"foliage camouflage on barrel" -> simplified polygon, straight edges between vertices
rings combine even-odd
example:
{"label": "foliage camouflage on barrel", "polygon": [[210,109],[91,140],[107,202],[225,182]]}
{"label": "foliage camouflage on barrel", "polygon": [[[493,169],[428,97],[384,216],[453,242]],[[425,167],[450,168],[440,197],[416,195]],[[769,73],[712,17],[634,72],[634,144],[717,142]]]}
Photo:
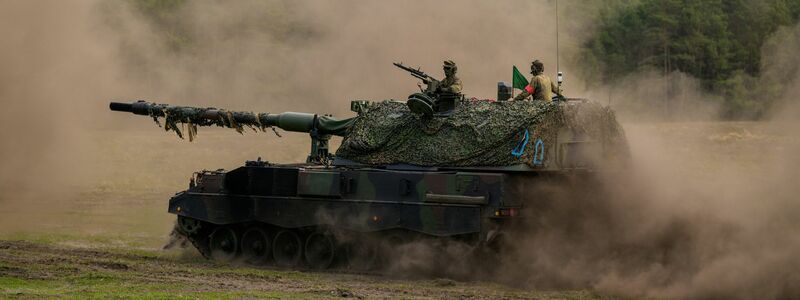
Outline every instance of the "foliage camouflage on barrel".
{"label": "foliage camouflage on barrel", "polygon": [[[267,115],[248,112],[238,112],[221,110],[214,108],[183,107],[179,106],[171,106],[164,104],[153,104],[149,111],[150,115],[159,126],[161,125],[157,117],[164,117],[164,128],[168,131],[173,130],[179,137],[183,138],[182,130],[177,126],[180,123],[188,135],[189,139],[193,140],[197,134],[197,126],[215,126],[233,128],[239,133],[243,133],[245,127],[249,127],[255,131],[259,130],[263,131],[270,126],[263,124],[260,121]],[[235,120],[244,118],[253,120],[253,122],[241,124]],[[207,117],[212,110],[216,118],[211,118]]]}
{"label": "foliage camouflage on barrel", "polygon": [[197,133],[197,126],[216,126],[232,128],[240,133],[244,133],[244,128],[248,127],[255,131],[271,128],[277,135],[276,127],[287,131],[302,132],[315,132],[321,135],[344,135],[355,118],[339,119],[326,115],[319,115],[308,113],[288,112],[273,114],[235,111],[213,108],[204,108],[153,103],[141,100],[133,103],[111,102],[110,110],[129,112],[140,115],[148,115],[160,126],[159,118],[164,118],[164,128],[168,131],[172,130],[182,139],[184,129],[188,134],[189,139],[193,140]]}

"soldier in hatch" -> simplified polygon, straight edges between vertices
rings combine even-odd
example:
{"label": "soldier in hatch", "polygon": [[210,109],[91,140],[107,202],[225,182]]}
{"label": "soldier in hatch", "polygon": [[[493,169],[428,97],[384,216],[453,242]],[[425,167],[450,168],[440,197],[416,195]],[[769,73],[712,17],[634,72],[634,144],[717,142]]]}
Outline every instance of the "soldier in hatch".
{"label": "soldier in hatch", "polygon": [[548,76],[543,74],[544,69],[543,62],[536,60],[531,63],[531,74],[533,75],[529,82],[529,85],[525,87],[522,93],[516,96],[513,100],[523,100],[532,95],[532,100],[541,100],[549,102],[552,101],[552,95],[554,93],[560,96],[560,92],[557,86]]}
{"label": "soldier in hatch", "polygon": [[455,75],[457,70],[457,65],[451,60],[446,60],[443,65],[443,69],[445,74],[445,78],[441,81],[438,87],[439,92],[446,92],[458,94],[461,93],[463,87],[460,79]]}

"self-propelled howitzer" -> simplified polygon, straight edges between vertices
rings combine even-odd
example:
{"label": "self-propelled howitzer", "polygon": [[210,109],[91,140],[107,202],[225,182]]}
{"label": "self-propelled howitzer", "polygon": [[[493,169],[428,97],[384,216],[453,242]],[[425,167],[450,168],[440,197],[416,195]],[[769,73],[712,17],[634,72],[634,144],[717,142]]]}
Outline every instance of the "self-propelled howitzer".
{"label": "self-propelled howitzer", "polygon": [[[286,267],[306,266],[323,269],[339,263],[361,270],[391,263],[404,244],[427,240],[456,242],[496,258],[506,244],[516,241],[511,236],[524,220],[532,220],[535,212],[524,210],[550,201],[546,186],[559,182],[575,182],[574,176],[594,171],[626,154],[624,134],[608,108],[586,101],[504,101],[461,99],[447,114],[416,113],[407,102],[390,100],[377,102],[353,101],[350,108],[358,115],[347,120],[313,114],[289,112],[276,114],[237,112],[220,109],[173,106],[146,102],[111,103],[110,108],[163,120],[165,128],[182,134],[179,128],[186,126],[190,138],[194,137],[197,126],[224,126],[242,132],[246,126],[260,131],[269,128],[309,133],[312,139],[312,151],[306,164],[275,164],[258,160],[229,171],[201,171],[193,176],[189,189],[178,193],[170,199],[168,211],[177,215],[176,234],[187,238],[205,257],[224,260],[239,258],[254,265],[272,263]],[[343,136],[341,145],[334,156],[328,153],[327,142],[331,135]]]}

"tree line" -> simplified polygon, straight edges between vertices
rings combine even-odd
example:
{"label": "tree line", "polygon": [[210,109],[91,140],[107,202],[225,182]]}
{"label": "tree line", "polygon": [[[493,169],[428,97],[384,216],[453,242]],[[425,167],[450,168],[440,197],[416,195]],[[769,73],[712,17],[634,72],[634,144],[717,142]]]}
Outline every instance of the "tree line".
{"label": "tree line", "polygon": [[711,94],[721,96],[722,116],[729,119],[759,119],[770,109],[775,99],[783,88],[783,82],[766,82],[759,79],[764,71],[762,63],[764,44],[779,28],[796,25],[800,13],[800,0],[763,0],[759,1],[729,0],[640,0],[617,4],[600,10],[596,32],[583,45],[582,62],[588,74],[598,84],[609,84],[631,74],[645,70],[658,71],[668,75],[673,72],[681,72],[699,79],[703,90]]}

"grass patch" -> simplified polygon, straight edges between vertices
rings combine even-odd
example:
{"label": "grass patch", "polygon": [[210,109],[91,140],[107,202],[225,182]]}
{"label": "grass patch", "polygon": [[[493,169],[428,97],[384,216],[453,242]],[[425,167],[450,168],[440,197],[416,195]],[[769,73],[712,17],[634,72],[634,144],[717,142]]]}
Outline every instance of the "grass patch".
{"label": "grass patch", "polygon": [[38,298],[55,297],[67,299],[128,299],[132,298],[141,299],[204,299],[209,298],[222,299],[262,298],[273,299],[309,299],[334,298],[334,294],[323,292],[299,292],[279,291],[231,290],[191,291],[198,287],[185,284],[174,284],[142,283],[128,280],[123,277],[102,273],[89,273],[78,276],[53,280],[33,280],[10,277],[0,276],[0,298],[20,297],[27,298]]}
{"label": "grass patch", "polygon": [[208,268],[194,268],[186,270],[190,273],[198,275],[213,275],[224,276],[228,275],[263,278],[268,279],[280,279],[303,280],[312,280],[320,277],[314,274],[291,270],[283,270],[247,267],[235,267],[211,262],[212,266]]}

